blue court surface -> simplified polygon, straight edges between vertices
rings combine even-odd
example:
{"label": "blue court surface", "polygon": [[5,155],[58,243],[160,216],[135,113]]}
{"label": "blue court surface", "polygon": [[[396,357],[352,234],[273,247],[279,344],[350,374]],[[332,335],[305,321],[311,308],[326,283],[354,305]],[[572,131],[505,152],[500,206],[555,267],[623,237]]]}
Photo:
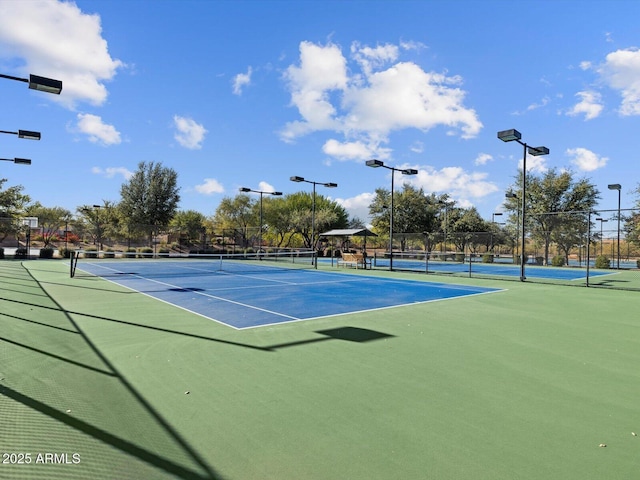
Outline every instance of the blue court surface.
{"label": "blue court surface", "polygon": [[83,260],[78,266],[79,276],[84,272],[102,277],[123,286],[237,329],[249,328],[408,305],[500,291],[500,289],[353,275],[309,269],[294,269],[266,266],[252,267],[245,271],[228,271],[219,269],[215,262],[189,261],[183,260],[174,264],[169,260],[120,261],[116,260]]}
{"label": "blue court surface", "polygon": [[[429,273],[454,273],[467,274],[486,275],[508,277],[520,277],[520,266],[512,264],[489,263],[471,262],[473,263],[430,261],[427,265],[424,260],[414,260],[398,258],[394,258],[394,269],[424,272],[428,268]],[[558,267],[525,265],[525,277],[569,281],[586,281],[586,268]],[[613,272],[607,271],[590,270],[588,274],[592,277],[613,274]],[[376,259],[376,268],[388,268],[389,264],[388,259]]]}

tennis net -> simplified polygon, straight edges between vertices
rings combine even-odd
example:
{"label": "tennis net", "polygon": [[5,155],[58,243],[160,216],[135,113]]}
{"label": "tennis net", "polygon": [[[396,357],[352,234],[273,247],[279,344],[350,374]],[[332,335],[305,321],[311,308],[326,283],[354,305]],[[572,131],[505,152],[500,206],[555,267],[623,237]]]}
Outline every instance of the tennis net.
{"label": "tennis net", "polygon": [[290,250],[270,252],[197,254],[193,253],[157,253],[89,251],[79,250],[72,253],[70,265],[70,276],[75,277],[81,272],[93,276],[97,275],[103,277],[128,275],[151,276],[191,276],[221,273],[238,274],[273,273],[295,269],[308,269],[314,267],[315,252],[308,250]]}

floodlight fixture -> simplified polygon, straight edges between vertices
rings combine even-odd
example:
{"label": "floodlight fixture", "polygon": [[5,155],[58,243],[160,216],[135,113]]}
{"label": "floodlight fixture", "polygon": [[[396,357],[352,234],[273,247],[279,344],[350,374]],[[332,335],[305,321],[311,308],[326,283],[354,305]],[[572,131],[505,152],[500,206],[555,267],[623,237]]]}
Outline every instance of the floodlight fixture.
{"label": "floodlight fixture", "polygon": [[609,184],[608,187],[608,189],[613,190],[621,190],[621,185],[619,184]]}
{"label": "floodlight fixture", "polygon": [[0,130],[0,133],[17,135],[19,138],[23,139],[36,140],[40,140],[41,136],[40,132],[30,131],[25,130],[11,131]]}
{"label": "floodlight fixture", "polygon": [[508,142],[521,139],[521,133],[515,129],[510,129],[508,130],[500,131],[497,135],[499,139],[505,142]]}
{"label": "floodlight fixture", "polygon": [[3,74],[0,74],[0,78],[4,78],[28,83],[28,88],[54,94],[60,94],[62,90],[62,81],[40,76],[31,74],[28,79],[26,78],[17,77]]}
{"label": "floodlight fixture", "polygon": [[0,158],[0,161],[7,161],[12,162],[16,164],[31,165],[31,159],[21,158],[16,158],[10,159],[4,158]]}
{"label": "floodlight fixture", "polygon": [[547,147],[541,146],[539,147],[528,147],[528,153],[533,156],[538,156],[547,155],[549,154],[549,150]]}
{"label": "floodlight fixture", "polygon": [[382,160],[373,159],[371,160],[367,160],[366,162],[366,166],[368,166],[374,168],[384,167],[384,162],[380,161]]}

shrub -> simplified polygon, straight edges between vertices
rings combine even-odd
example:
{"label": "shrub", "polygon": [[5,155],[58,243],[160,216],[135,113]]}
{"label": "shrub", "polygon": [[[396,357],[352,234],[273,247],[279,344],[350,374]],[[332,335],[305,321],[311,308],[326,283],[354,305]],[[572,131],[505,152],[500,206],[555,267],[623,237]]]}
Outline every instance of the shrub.
{"label": "shrub", "polygon": [[53,258],[54,251],[53,248],[47,247],[45,248],[40,249],[40,252],[39,257],[45,259],[49,259]]}
{"label": "shrub", "polygon": [[560,255],[557,255],[552,258],[552,265],[556,267],[561,267],[565,265],[565,257]]}
{"label": "shrub", "polygon": [[639,258],[636,262],[637,266],[637,268],[639,268],[640,270],[640,260]]}
{"label": "shrub", "polygon": [[58,253],[60,257],[67,259],[70,258],[71,254],[71,250],[67,248],[62,247],[58,249]]}
{"label": "shrub", "polygon": [[144,247],[140,249],[138,253],[138,258],[151,258],[153,253],[153,248],[149,247]]}
{"label": "shrub", "polygon": [[135,258],[136,254],[136,250],[137,249],[129,247],[124,254],[124,257],[127,258]]}
{"label": "shrub", "polygon": [[17,259],[26,259],[27,257],[27,249],[24,247],[20,247],[16,249],[14,256]]}
{"label": "shrub", "polygon": [[494,255],[489,253],[484,253],[482,259],[482,263],[494,263]]}
{"label": "shrub", "polygon": [[610,260],[607,256],[601,255],[596,258],[595,264],[595,268],[606,269],[610,268]]}
{"label": "shrub", "polygon": [[535,259],[536,265],[544,265],[544,257],[538,256],[536,256]]}
{"label": "shrub", "polygon": [[96,247],[88,247],[85,251],[84,255],[86,259],[87,258],[94,258],[92,259],[98,258],[99,254]]}
{"label": "shrub", "polygon": [[465,259],[465,254],[463,253],[456,253],[455,256],[455,261],[457,262],[464,263]]}
{"label": "shrub", "polygon": [[0,259],[4,259],[5,258],[4,249],[5,248],[0,247]]}
{"label": "shrub", "polygon": [[112,248],[107,248],[104,253],[103,256],[105,258],[115,258],[115,253]]}

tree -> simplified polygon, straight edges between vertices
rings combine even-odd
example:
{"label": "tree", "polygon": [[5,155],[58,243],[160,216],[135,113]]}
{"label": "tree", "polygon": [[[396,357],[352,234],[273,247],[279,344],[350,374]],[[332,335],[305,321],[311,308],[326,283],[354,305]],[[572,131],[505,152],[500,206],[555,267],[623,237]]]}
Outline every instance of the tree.
{"label": "tree", "polygon": [[102,205],[82,205],[76,208],[80,220],[74,223],[74,227],[80,235],[86,233],[91,236],[94,245],[97,243],[101,251],[104,240],[119,233],[119,217],[117,207],[112,201],[104,201]]}
{"label": "tree", "polygon": [[58,231],[60,230],[71,217],[71,212],[61,207],[44,207],[38,201],[36,203],[27,208],[27,215],[30,216],[37,217],[39,228],[41,228],[44,247],[48,247],[52,241],[56,240]]}
{"label": "tree", "polygon": [[199,212],[192,210],[188,210],[186,211],[178,211],[171,220],[169,225],[172,230],[178,232],[180,240],[184,239],[190,244],[194,243],[202,234],[206,218],[204,215]]}
{"label": "tree", "polygon": [[[426,195],[423,189],[419,189],[409,184],[405,183],[400,191],[394,192],[394,234],[419,234],[421,238],[427,238],[427,250],[430,250],[431,236],[426,234],[433,233],[439,229],[438,214],[441,208],[440,203],[444,197],[439,197],[434,194]],[[390,228],[391,191],[383,188],[378,188],[372,201],[369,206],[369,213],[372,218],[372,226],[380,236],[388,235]],[[403,252],[406,248],[407,235],[398,235]]]}
{"label": "tree", "polygon": [[3,190],[2,187],[7,180],[0,178],[0,241],[4,240],[7,236],[17,234],[20,230],[22,226],[20,222],[20,218],[24,213],[28,205],[31,200],[29,196],[22,193],[24,186],[14,186]]}
{"label": "tree", "polygon": [[[450,219],[449,224],[451,228],[451,237],[458,252],[465,252],[467,245],[472,246],[475,250],[478,245],[483,243],[488,234],[484,233],[487,229],[486,221],[481,217],[475,207],[466,209],[460,208],[454,208],[450,215]],[[484,234],[478,235],[479,232]]]}
{"label": "tree", "polygon": [[[544,265],[548,264],[550,246],[552,242],[555,231],[562,228],[564,240],[578,237],[574,235],[567,235],[567,229],[571,224],[575,228],[579,227],[580,222],[573,222],[567,223],[567,215],[557,215],[561,213],[567,214],[571,212],[588,212],[594,208],[600,196],[597,188],[586,179],[575,180],[571,171],[559,171],[555,168],[544,172],[541,176],[527,175],[526,195],[526,226],[533,240],[539,240],[544,247]],[[507,198],[505,202],[506,209],[516,213],[520,207],[518,200],[521,196],[521,188],[513,187],[509,190],[515,193],[517,198]],[[522,172],[518,173],[517,185],[522,185]]]}
{"label": "tree", "polygon": [[637,197],[635,201],[634,210],[628,215],[624,219],[625,222],[623,227],[627,241],[636,246],[640,246],[640,183],[633,192]]}
{"label": "tree", "polygon": [[231,230],[235,242],[240,244],[243,248],[249,246],[249,229],[251,225],[257,225],[253,205],[257,202],[247,195],[237,195],[233,198],[229,197],[224,197],[218,206],[214,215],[213,222],[217,229],[221,230],[223,237],[227,237],[226,232]]}
{"label": "tree", "polygon": [[312,248],[317,247],[319,235],[323,232],[332,229],[346,228],[348,225],[348,214],[344,208],[336,202],[320,194],[316,194],[315,199],[315,220],[313,217],[313,195],[307,192],[296,192],[285,197],[285,211],[287,212],[289,223],[293,232],[300,235],[306,248]]}
{"label": "tree", "polygon": [[162,167],[162,163],[146,162],[139,162],[138,169],[129,180],[129,181],[121,186],[121,200],[119,206],[122,213],[128,220],[134,229],[140,229],[148,233],[150,244],[154,233],[159,229],[166,228],[176,212],[180,198],[177,183],[177,174],[174,169]]}

